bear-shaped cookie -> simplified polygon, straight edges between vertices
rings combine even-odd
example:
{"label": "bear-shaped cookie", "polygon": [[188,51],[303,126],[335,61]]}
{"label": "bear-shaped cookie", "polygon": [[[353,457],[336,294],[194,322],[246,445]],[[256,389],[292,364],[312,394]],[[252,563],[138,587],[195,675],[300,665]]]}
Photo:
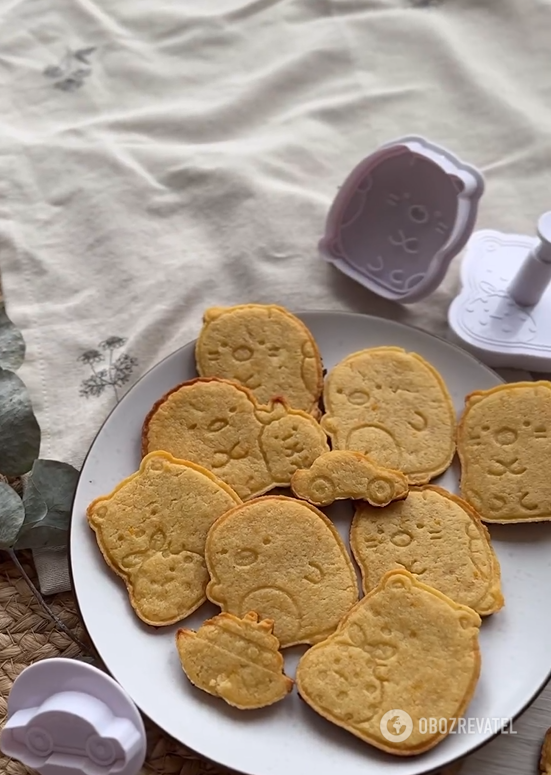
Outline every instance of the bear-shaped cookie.
{"label": "bear-shaped cookie", "polygon": [[[438,591],[418,581],[406,571],[392,571],[384,576],[379,586],[366,595],[341,621],[336,632],[307,651],[298,662],[296,684],[300,695],[317,713],[370,744],[390,753],[404,756],[419,754],[435,746],[452,728],[452,722],[463,715],[474,693],[480,672],[479,629],[481,620],[475,612],[454,602]],[[429,718],[445,719],[449,722],[434,731],[418,722]],[[402,734],[396,735],[396,720],[401,722]],[[385,723],[389,733],[384,735]]]}
{"label": "bear-shaped cookie", "polygon": [[362,573],[363,587],[366,594],[379,584],[382,577],[391,570],[404,568],[424,583],[436,588],[458,603],[468,606],[482,616],[494,613],[503,606],[499,563],[491,544],[489,533],[472,507],[464,500],[436,486],[428,485],[411,489],[406,500],[393,503],[383,509],[373,508],[367,504],[357,504],[350,534],[350,545]]}
{"label": "bear-shaped cookie", "polygon": [[318,404],[323,388],[322,361],[314,338],[302,321],[280,306],[257,304],[244,304],[227,308],[210,308],[205,312],[203,326],[196,344],[196,363],[200,376],[225,378],[239,382],[251,390],[260,404],[266,404],[280,396],[291,407],[318,415]]}
{"label": "bear-shaped cookie", "polygon": [[145,623],[156,626],[169,625],[184,619],[204,602],[208,576],[204,555],[208,530],[216,519],[241,501],[234,491],[210,472],[192,462],[174,459],[169,453],[151,452],[143,459],[138,471],[118,484],[111,494],[95,499],[87,508],[87,517],[104,558],[110,568],[125,581],[134,611]]}
{"label": "bear-shaped cookie", "polygon": [[358,599],[356,574],[350,558],[339,534],[329,519],[314,507],[306,502],[283,496],[266,496],[248,502],[229,511],[215,522],[208,534],[205,555],[211,579],[207,588],[207,597],[223,610],[239,617],[253,610],[263,618],[274,620],[274,632],[282,648],[301,643],[312,644],[318,642],[334,631],[340,620]]}
{"label": "bear-shaped cookie", "polygon": [[382,507],[394,500],[406,498],[408,493],[408,481],[403,473],[375,465],[367,456],[358,452],[333,450],[318,457],[310,468],[296,471],[291,478],[291,488],[295,496],[305,500],[317,506],[328,506],[337,500],[348,499],[366,501],[374,506]]}
{"label": "bear-shaped cookie", "polygon": [[378,465],[404,472],[410,484],[424,484],[448,468],[455,452],[455,411],[450,395],[442,378],[435,368],[420,356],[397,347],[385,346],[360,351],[347,356],[332,369],[325,382],[324,395],[325,414],[322,418],[321,425],[331,438],[333,449],[358,451],[368,456]]}
{"label": "bear-shaped cookie", "polygon": [[276,487],[289,487],[291,478],[296,469],[309,467],[320,454],[329,450],[326,435],[311,414],[290,408],[280,399],[266,406],[258,404],[252,392],[247,388],[232,381],[213,378],[200,378],[185,383],[173,389],[156,403],[144,422],[142,438],[142,455],[156,449],[163,449],[178,457],[191,460],[211,470],[234,489],[243,500],[258,496]]}
{"label": "bear-shaped cookie", "polygon": [[197,631],[178,629],[176,636],[176,644],[183,670],[192,684],[210,694],[219,697],[229,704],[240,709],[255,709],[270,705],[284,698],[292,689],[294,682],[283,673],[284,664],[277,639],[273,634],[273,622],[266,620],[260,621],[256,613],[250,612],[241,619],[228,613],[222,613],[203,623]]}

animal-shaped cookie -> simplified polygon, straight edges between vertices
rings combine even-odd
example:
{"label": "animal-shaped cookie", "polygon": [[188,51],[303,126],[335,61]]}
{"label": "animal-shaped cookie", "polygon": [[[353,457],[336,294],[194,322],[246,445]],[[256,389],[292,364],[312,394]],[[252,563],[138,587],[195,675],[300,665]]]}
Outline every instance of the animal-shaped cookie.
{"label": "animal-shaped cookie", "polygon": [[411,489],[406,500],[393,503],[383,509],[373,508],[366,504],[358,504],[351,528],[350,539],[351,548],[362,573],[363,587],[366,594],[378,585],[386,572],[396,569],[406,569],[424,583],[436,588],[458,603],[468,606],[482,616],[494,613],[504,605],[501,591],[499,563],[491,545],[488,532],[475,511],[462,499],[438,487],[428,485],[418,489]]}
{"label": "animal-shaped cookie", "polygon": [[405,498],[408,493],[408,483],[404,474],[375,465],[368,457],[357,452],[333,450],[318,457],[309,469],[296,471],[291,478],[291,489],[296,496],[318,506],[326,506],[340,499],[364,500],[375,506],[384,506],[392,501]]}
{"label": "animal-shaped cookie", "polygon": [[297,468],[308,468],[320,454],[329,450],[326,435],[311,415],[302,411],[288,408],[284,402],[277,400],[266,406],[259,405],[249,389],[231,381],[212,378],[191,380],[173,389],[156,403],[144,422],[142,438],[142,455],[156,449],[163,449],[180,458],[191,460],[211,470],[234,489],[243,500],[254,497],[276,487],[289,487],[291,477]]}
{"label": "animal-shaped cookie", "polygon": [[434,367],[417,354],[390,346],[364,350],[351,354],[335,366],[327,377],[324,390],[325,414],[320,423],[331,438],[333,449],[358,451],[368,456],[378,465],[401,471],[405,474],[410,484],[424,484],[448,468],[451,463],[455,449],[455,411],[444,381]]}
{"label": "animal-shaped cookie", "polygon": [[204,315],[204,323],[196,345],[196,361],[199,374],[204,377],[216,377],[234,380],[251,389],[259,403],[267,404],[275,398],[282,397],[291,407],[318,415],[318,404],[323,388],[322,362],[315,340],[305,324],[285,309],[275,305],[245,304],[227,308],[209,308]]}
{"label": "animal-shaped cookie", "polygon": [[473,505],[484,521],[502,523],[529,522],[551,520],[551,478],[545,462],[551,458],[551,381],[509,383],[469,395],[458,428],[458,452],[461,464],[461,495]]}
{"label": "animal-shaped cookie", "polygon": [[541,775],[551,775],[551,728],[549,728],[546,733],[541,751],[539,766]]}
{"label": "animal-shaped cookie", "polygon": [[[346,615],[333,635],[307,651],[300,660],[296,674],[296,684],[301,697],[319,714],[370,744],[387,752],[403,756],[419,754],[435,746],[453,727],[452,722],[463,715],[474,693],[480,670],[478,637],[481,620],[470,608],[457,604],[438,591],[418,581],[406,571],[394,571],[385,575],[379,586],[369,593]],[[447,719],[448,723],[433,731],[419,720],[428,718]]]}
{"label": "animal-shaped cookie", "polygon": [[358,599],[356,575],[349,556],[336,529],[327,517],[308,503],[283,496],[268,496],[253,500],[233,509],[216,521],[208,534],[205,554],[211,579],[207,588],[207,597],[224,611],[240,616],[255,610],[261,617],[274,620],[274,633],[283,648],[301,643],[313,644],[322,640],[334,631],[342,617]]}
{"label": "animal-shaped cookie", "polygon": [[207,532],[216,519],[241,501],[233,490],[209,471],[191,462],[176,459],[166,452],[152,452],[143,459],[138,471],[124,480],[109,495],[96,498],[87,508],[87,518],[106,562],[125,582],[134,611],[145,622],[155,626],[168,625],[183,619],[199,607],[206,599],[205,593],[208,577],[204,556]]}
{"label": "animal-shaped cookie", "polygon": [[255,709],[270,705],[284,698],[292,689],[294,682],[283,673],[283,657],[279,651],[279,642],[273,634],[273,622],[266,620],[260,621],[256,613],[250,612],[241,619],[225,612],[203,623],[197,631],[178,629],[176,636],[176,643],[182,667],[190,682],[207,693],[219,697],[231,705],[240,709]]}

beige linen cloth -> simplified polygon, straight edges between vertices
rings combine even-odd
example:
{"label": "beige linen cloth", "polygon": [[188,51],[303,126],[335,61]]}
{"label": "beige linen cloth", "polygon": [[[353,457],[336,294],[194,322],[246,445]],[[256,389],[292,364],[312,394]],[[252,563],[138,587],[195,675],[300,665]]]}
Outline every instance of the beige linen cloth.
{"label": "beige linen cloth", "polygon": [[[28,356],[20,373],[29,388],[43,433],[42,456],[80,464],[99,426],[124,391],[150,367],[197,334],[205,306],[243,301],[278,302],[294,309],[344,309],[392,317],[445,336],[446,311],[457,289],[457,260],[440,289],[424,302],[403,308],[376,298],[320,260],[316,249],[329,204],[350,168],[378,145],[403,134],[423,134],[483,169],[487,181],[478,226],[532,234],[539,214],[550,207],[551,111],[551,2],[543,0],[177,0],[0,0],[0,268],[9,314],[25,335]],[[521,734],[497,740],[463,766],[468,775],[531,772],[544,728],[551,723],[550,692],[516,724]],[[36,556],[44,592],[66,588],[68,582],[63,550]]]}

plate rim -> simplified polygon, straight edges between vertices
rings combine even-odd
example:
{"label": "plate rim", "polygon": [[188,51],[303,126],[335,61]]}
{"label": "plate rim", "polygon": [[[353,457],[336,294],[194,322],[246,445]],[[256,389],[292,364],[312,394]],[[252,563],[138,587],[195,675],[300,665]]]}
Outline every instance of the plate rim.
{"label": "plate rim", "polygon": [[[427,338],[436,340],[459,352],[487,370],[503,384],[507,382],[491,367],[486,364],[475,355],[454,342],[415,326],[388,318],[359,312],[335,310],[313,309],[309,310],[288,310],[300,319],[305,315],[319,315],[355,318],[362,317],[372,321],[376,324],[381,321],[395,328],[412,330]],[[120,402],[117,402],[108,413],[96,432],[82,461],[71,505],[71,512],[66,541],[69,576],[71,583],[71,589],[80,621],[96,656],[108,675],[115,680],[97,648],[87,626],[82,612],[73,574],[73,559],[71,549],[71,539],[76,499],[84,469],[97,439],[117,408]],[[487,746],[501,734],[501,730],[494,733],[485,741],[475,746],[466,753],[449,760],[446,764],[423,771],[420,775],[437,775],[442,772],[442,767],[449,767]],[[150,373],[158,368],[167,360],[197,341],[195,337],[162,358],[141,375],[120,400],[124,400]],[[545,678],[536,691],[515,715],[511,716],[511,723],[517,720],[534,702],[540,695],[551,679],[551,658],[549,668]],[[121,687],[126,692],[141,714],[170,737],[168,733],[150,717],[125,688]],[[183,744],[196,754],[212,764],[228,768],[224,765],[187,745]]]}

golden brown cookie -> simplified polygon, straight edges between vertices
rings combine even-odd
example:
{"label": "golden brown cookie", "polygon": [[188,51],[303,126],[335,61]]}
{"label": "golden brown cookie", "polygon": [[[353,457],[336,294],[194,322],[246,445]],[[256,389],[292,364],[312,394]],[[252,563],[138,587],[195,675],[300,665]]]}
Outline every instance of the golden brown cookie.
{"label": "golden brown cookie", "polygon": [[[474,693],[480,670],[480,654],[478,642],[480,619],[471,609],[457,604],[438,591],[418,581],[406,571],[393,571],[384,576],[379,586],[366,595],[344,618],[333,635],[307,651],[300,660],[296,674],[297,689],[302,697],[317,713],[372,745],[390,753],[403,756],[419,754],[435,746],[452,728],[452,722],[463,715]],[[433,733],[419,720],[432,718],[448,720],[446,727]]]}
{"label": "golden brown cookie", "polygon": [[206,467],[231,486],[243,500],[255,497],[276,487],[289,487],[292,474],[299,468],[307,468],[321,454],[329,449],[325,433],[309,413],[289,408],[282,401],[276,401],[268,406],[259,405],[249,389],[227,380],[211,379],[195,379],[176,387],[155,404],[144,422],[142,437],[142,455],[154,449],[165,449],[175,456],[191,460]]}
{"label": "golden brown cookie", "polygon": [[408,483],[404,474],[375,465],[368,457],[357,452],[335,450],[323,454],[315,460],[310,468],[297,470],[291,478],[291,489],[296,496],[317,506],[327,506],[338,500],[348,499],[355,500],[364,500],[375,506],[384,506],[394,500],[406,498],[408,493]]}
{"label": "golden brown cookie", "polygon": [[177,647],[183,670],[192,684],[210,694],[219,697],[234,707],[244,710],[262,708],[283,699],[292,689],[294,682],[283,673],[284,661],[279,649],[279,642],[273,634],[273,622],[266,620],[259,622],[257,614],[251,611],[241,619],[225,612],[203,623],[197,631],[178,629],[176,636]]}
{"label": "golden brown cookie", "polygon": [[432,365],[416,354],[407,352],[401,348],[388,346],[359,351],[347,357],[334,367],[327,377],[324,390],[325,415],[321,421],[322,426],[331,438],[333,449],[357,451],[369,456],[375,464],[404,472],[410,484],[424,484],[447,469],[451,463],[455,449],[455,413],[452,401],[443,379]]}
{"label": "golden brown cookie", "polygon": [[306,502],[282,496],[268,496],[250,501],[232,510],[216,521],[208,534],[205,554],[211,579],[207,588],[207,597],[225,611],[241,617],[249,611],[256,611],[260,617],[274,620],[274,632],[282,647],[303,643],[317,643],[335,630],[341,618],[358,599],[356,575],[349,556],[336,529],[326,516]]}
{"label": "golden brown cookie", "polygon": [[551,728],[547,730],[542,746],[539,767],[541,775],[551,775]]}
{"label": "golden brown cookie", "polygon": [[491,545],[488,532],[475,511],[462,499],[436,486],[429,485],[411,490],[406,500],[391,504],[382,510],[364,504],[358,504],[351,528],[350,543],[353,553],[362,573],[363,587],[366,594],[376,587],[389,570],[406,569],[422,582],[437,589],[458,603],[468,606],[482,616],[494,613],[503,606],[499,563]]}
{"label": "golden brown cookie", "polygon": [[459,424],[457,445],[461,466],[461,494],[478,512],[484,521],[502,523],[533,522],[551,520],[551,478],[544,462],[551,458],[551,382],[541,381],[504,384],[488,390],[475,392],[467,396],[465,408]]}
{"label": "golden brown cookie", "polygon": [[203,326],[196,345],[196,361],[199,374],[204,377],[216,377],[234,380],[251,389],[259,403],[267,404],[275,398],[282,397],[291,407],[316,414],[323,387],[322,362],[315,340],[304,323],[285,309],[276,305],[244,304],[227,308],[210,308],[205,312]]}
{"label": "golden brown cookie", "polygon": [[153,452],[143,459],[138,471],[118,484],[111,494],[97,498],[88,506],[87,515],[90,526],[95,532],[99,547],[107,563],[125,582],[133,608],[143,621],[154,626],[168,625],[180,621],[197,609],[206,599],[205,591],[208,579],[204,556],[207,532],[216,519],[241,501],[233,490],[209,471],[189,461],[178,460],[165,452]]}

